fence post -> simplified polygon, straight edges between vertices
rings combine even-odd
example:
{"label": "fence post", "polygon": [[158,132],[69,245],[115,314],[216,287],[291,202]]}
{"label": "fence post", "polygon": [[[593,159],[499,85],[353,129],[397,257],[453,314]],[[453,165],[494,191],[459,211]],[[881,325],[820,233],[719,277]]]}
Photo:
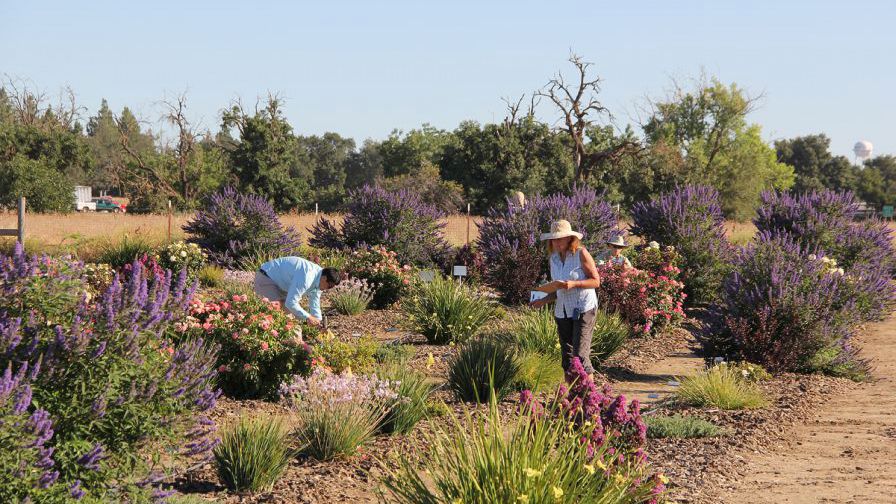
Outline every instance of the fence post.
{"label": "fence post", "polygon": [[315,217],[319,216],[318,215],[318,204],[316,201],[315,206]]}
{"label": "fence post", "polygon": [[469,248],[470,240],[471,218],[471,207],[470,203],[467,204],[466,229],[466,244]]}
{"label": "fence post", "polygon": [[167,236],[167,240],[170,244],[171,241],[172,221],[172,203],[170,199],[168,201],[168,219]]}
{"label": "fence post", "polygon": [[24,249],[25,241],[25,219],[26,197],[20,197],[18,204],[18,240]]}

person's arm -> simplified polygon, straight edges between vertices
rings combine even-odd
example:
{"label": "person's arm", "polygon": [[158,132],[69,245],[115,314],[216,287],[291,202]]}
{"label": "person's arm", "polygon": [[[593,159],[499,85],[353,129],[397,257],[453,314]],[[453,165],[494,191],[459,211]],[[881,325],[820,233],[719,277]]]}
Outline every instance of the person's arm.
{"label": "person's arm", "polygon": [[538,300],[531,302],[528,306],[535,308],[540,308],[546,305],[555,301],[557,296],[555,291],[542,298]]}
{"label": "person's arm", "polygon": [[307,320],[312,315],[302,308],[300,304],[300,301],[307,289],[304,281],[294,281],[291,285],[284,303],[284,307],[299,319],[302,320]]}
{"label": "person's arm", "polygon": [[311,316],[320,319],[322,318],[321,305],[320,307],[321,293],[319,289],[315,289],[308,294],[309,304],[309,309]]}
{"label": "person's arm", "polygon": [[586,278],[581,280],[572,280],[565,282],[564,288],[568,289],[579,288],[598,288],[600,285],[600,279],[594,260],[588,251],[582,248],[581,253],[581,261],[583,270]]}

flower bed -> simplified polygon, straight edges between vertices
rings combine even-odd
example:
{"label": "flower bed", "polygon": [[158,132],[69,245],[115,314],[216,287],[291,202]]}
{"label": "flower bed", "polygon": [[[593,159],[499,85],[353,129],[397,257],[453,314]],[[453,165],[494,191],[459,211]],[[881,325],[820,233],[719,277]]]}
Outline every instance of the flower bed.
{"label": "flower bed", "polygon": [[[598,290],[599,304],[606,307],[608,311],[617,313],[630,324],[635,334],[656,334],[681,323],[685,317],[683,306],[686,295],[683,290],[684,285],[677,278],[680,271],[673,263],[650,260],[655,262],[651,267],[657,271],[644,270],[606,263],[597,267],[602,283]],[[659,255],[651,252],[641,254],[648,257]]]}

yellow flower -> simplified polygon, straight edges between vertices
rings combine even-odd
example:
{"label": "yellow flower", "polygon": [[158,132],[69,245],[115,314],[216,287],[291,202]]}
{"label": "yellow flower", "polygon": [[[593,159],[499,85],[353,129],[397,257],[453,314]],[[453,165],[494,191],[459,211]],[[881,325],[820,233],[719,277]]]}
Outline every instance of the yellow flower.
{"label": "yellow flower", "polygon": [[452,501],[452,504],[463,504],[463,503],[462,499],[458,498],[457,498]]}
{"label": "yellow flower", "polygon": [[593,475],[595,473],[595,469],[593,465],[587,464],[586,465],[585,463],[584,468],[590,475]]}
{"label": "yellow flower", "polygon": [[660,480],[664,485],[669,483],[670,479],[663,474],[659,474],[659,478]]}
{"label": "yellow flower", "polygon": [[608,468],[607,467],[601,460],[597,460],[596,463],[597,467],[604,471]]}
{"label": "yellow flower", "polygon": [[626,480],[624,476],[622,476],[622,474],[617,473],[614,478],[616,482],[621,484],[625,483]]}
{"label": "yellow flower", "polygon": [[426,363],[427,369],[431,368],[435,363],[435,360],[433,355],[430,351],[428,354]]}
{"label": "yellow flower", "polygon": [[518,501],[522,503],[528,503],[529,501],[528,495],[522,494],[517,497],[517,501]]}
{"label": "yellow flower", "polygon": [[555,499],[558,500],[562,497],[564,493],[562,489],[556,486],[552,487],[553,494]]}
{"label": "yellow flower", "polygon": [[530,478],[539,477],[542,473],[542,472],[532,468],[527,468],[525,471],[526,476]]}

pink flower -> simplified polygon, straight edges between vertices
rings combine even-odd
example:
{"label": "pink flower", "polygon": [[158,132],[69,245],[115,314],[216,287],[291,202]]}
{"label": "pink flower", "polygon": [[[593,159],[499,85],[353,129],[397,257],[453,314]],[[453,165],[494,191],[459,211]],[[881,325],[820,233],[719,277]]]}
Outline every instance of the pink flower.
{"label": "pink flower", "polygon": [[236,332],[235,331],[232,335],[232,338],[233,340],[237,340],[239,338],[239,334]]}
{"label": "pink flower", "polygon": [[272,336],[276,337],[279,336],[279,332],[275,329],[271,331]]}
{"label": "pink flower", "polygon": [[243,370],[246,371],[250,370],[252,368],[251,364],[247,363],[246,362],[243,366]]}
{"label": "pink flower", "polygon": [[264,352],[265,351],[269,349],[269,344],[266,342],[262,342],[261,344],[261,348]]}
{"label": "pink flower", "polygon": [[229,367],[225,365],[222,365],[218,367],[218,372],[225,372],[229,371]]}
{"label": "pink flower", "polygon": [[249,333],[249,332],[248,328],[242,328],[241,332],[245,335]]}

